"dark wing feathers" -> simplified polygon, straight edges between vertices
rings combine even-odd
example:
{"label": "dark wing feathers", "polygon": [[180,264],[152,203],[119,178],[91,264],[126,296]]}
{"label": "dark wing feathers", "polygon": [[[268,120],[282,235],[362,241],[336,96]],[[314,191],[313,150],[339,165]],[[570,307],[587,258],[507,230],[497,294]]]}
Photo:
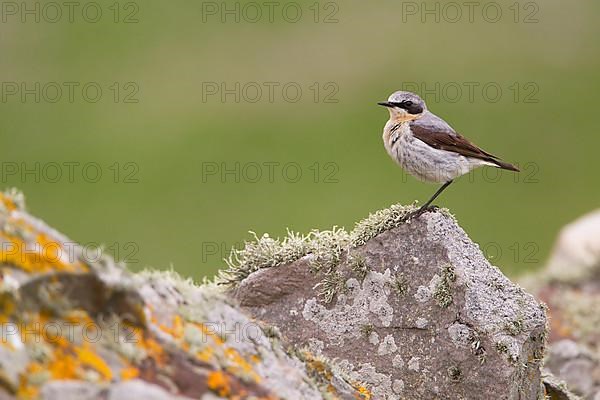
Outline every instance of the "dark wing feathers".
{"label": "dark wing feathers", "polygon": [[518,171],[516,167],[508,163],[503,162],[493,155],[483,150],[456,132],[446,123],[438,117],[428,112],[423,117],[410,123],[410,126],[413,136],[434,148],[448,151],[460,154],[466,157],[476,158],[493,163],[501,168]]}
{"label": "dark wing feathers", "polygon": [[414,136],[434,148],[454,152],[468,157],[472,157],[486,160],[490,158],[497,159],[497,157],[481,149],[457,133],[451,134],[434,130],[428,129],[430,127],[425,127],[417,125],[411,125],[411,129]]}

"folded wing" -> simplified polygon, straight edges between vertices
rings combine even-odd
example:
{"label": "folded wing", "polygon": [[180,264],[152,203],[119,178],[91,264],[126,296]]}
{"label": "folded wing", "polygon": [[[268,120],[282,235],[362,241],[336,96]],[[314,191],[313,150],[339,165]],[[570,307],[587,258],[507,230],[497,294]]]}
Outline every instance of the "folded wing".
{"label": "folded wing", "polygon": [[413,136],[434,148],[460,154],[466,157],[475,158],[492,163],[500,168],[518,172],[520,170],[513,165],[500,160],[499,158],[483,150],[456,132],[444,121],[427,110],[422,117],[417,120],[411,122],[410,125]]}

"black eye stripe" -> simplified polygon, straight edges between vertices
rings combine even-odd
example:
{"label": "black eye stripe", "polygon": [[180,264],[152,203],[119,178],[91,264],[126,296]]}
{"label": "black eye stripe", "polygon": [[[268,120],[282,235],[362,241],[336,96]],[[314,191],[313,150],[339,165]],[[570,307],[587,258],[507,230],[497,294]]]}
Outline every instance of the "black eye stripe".
{"label": "black eye stripe", "polygon": [[416,105],[411,101],[403,101],[401,102],[392,102],[393,105],[401,108],[405,108],[405,109],[414,105]]}
{"label": "black eye stripe", "polygon": [[389,104],[393,105],[394,107],[398,107],[403,109],[405,110],[410,114],[419,114],[423,112],[423,107],[417,103],[415,103],[411,101],[403,101],[401,102],[390,102]]}

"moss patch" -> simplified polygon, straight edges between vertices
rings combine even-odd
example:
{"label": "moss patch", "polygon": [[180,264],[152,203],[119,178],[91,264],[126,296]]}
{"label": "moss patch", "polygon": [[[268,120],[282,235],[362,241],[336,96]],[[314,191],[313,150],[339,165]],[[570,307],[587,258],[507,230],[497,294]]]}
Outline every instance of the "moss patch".
{"label": "moss patch", "polygon": [[462,379],[462,372],[459,367],[455,366],[452,366],[447,369],[448,376],[452,382],[459,383]]}
{"label": "moss patch", "polygon": [[336,294],[343,293],[347,290],[344,277],[338,271],[332,270],[325,274],[323,279],[316,287],[320,288],[319,295],[325,303],[330,303],[333,299]]}
{"label": "moss patch", "polygon": [[448,264],[441,267],[441,273],[442,275],[441,280],[436,287],[433,296],[437,302],[439,306],[445,308],[449,306],[453,301],[452,284],[456,279],[455,271],[453,265]]}
{"label": "moss patch", "polygon": [[[251,231],[254,240],[246,241],[242,249],[233,249],[225,261],[227,268],[219,273],[215,281],[220,284],[235,285],[257,270],[274,267],[295,261],[307,255],[312,255],[311,266],[314,270],[327,271],[335,269],[339,263],[343,252],[364,245],[367,241],[384,232],[405,223],[404,218],[409,213],[417,208],[413,205],[408,206],[397,204],[385,209],[377,211],[361,221],[357,223],[353,231],[349,232],[342,228],[335,227],[331,230],[323,231],[313,231],[306,235],[290,232],[282,239],[271,238],[267,233],[260,237]],[[366,274],[366,265],[359,261],[354,264],[358,273],[362,275]],[[444,215],[451,216],[447,209],[441,209]]]}
{"label": "moss patch", "polygon": [[313,231],[307,235],[289,232],[284,239],[273,239],[267,233],[259,238],[255,233],[251,232],[254,237],[254,241],[246,242],[243,249],[233,249],[226,261],[227,269],[220,272],[216,281],[220,284],[233,284],[238,283],[252,273],[260,269],[274,267],[295,261],[308,254],[312,254],[311,267],[316,270],[326,270],[334,268],[339,263],[342,251],[348,246],[349,236],[345,230],[334,227],[331,231]]}
{"label": "moss patch", "polygon": [[404,275],[400,273],[395,276],[393,284],[393,289],[395,293],[399,296],[403,296],[404,295],[408,292],[408,282]]}
{"label": "moss patch", "polygon": [[359,253],[351,253],[348,258],[348,262],[352,270],[356,273],[357,277],[360,281],[364,280],[369,270],[365,256]]}
{"label": "moss patch", "polygon": [[415,206],[406,206],[397,204],[385,209],[383,209],[369,215],[368,217],[357,223],[351,235],[352,245],[354,247],[361,246],[368,242],[371,239],[385,231],[392,229],[404,223],[404,218],[409,213],[417,209]]}

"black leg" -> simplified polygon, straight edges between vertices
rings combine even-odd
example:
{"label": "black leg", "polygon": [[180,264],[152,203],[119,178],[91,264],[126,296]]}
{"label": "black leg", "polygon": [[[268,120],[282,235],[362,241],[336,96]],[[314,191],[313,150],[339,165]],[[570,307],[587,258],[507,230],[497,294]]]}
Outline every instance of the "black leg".
{"label": "black leg", "polygon": [[427,202],[422,206],[421,206],[419,210],[421,213],[426,210],[437,197],[454,181],[450,180],[441,186]]}
{"label": "black leg", "polygon": [[404,219],[407,220],[412,218],[417,217],[429,209],[430,205],[453,181],[451,180],[441,186],[427,202],[417,210],[408,214]]}

